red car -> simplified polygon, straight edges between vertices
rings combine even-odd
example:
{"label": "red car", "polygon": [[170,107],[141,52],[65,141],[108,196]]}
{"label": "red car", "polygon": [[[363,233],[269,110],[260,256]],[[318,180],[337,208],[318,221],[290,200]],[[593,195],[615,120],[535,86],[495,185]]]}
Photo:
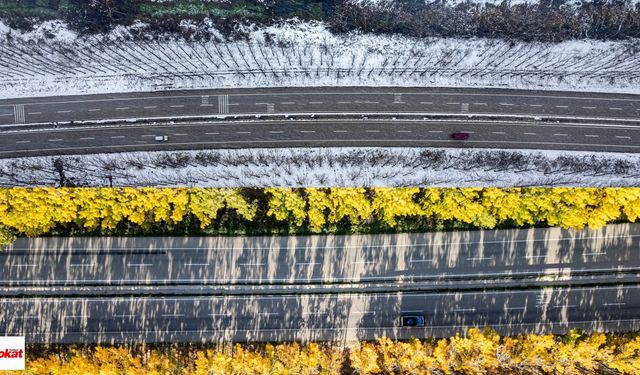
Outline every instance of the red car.
{"label": "red car", "polygon": [[469,133],[460,132],[456,132],[451,134],[451,138],[455,140],[466,140],[468,139],[470,135]]}

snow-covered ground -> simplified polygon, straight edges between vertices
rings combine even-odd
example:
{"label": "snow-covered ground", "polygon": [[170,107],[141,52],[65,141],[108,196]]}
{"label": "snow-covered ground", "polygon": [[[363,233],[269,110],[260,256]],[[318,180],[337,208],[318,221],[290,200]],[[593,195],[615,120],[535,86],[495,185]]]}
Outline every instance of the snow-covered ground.
{"label": "snow-covered ground", "polygon": [[[0,23],[0,98],[72,94],[148,91],[170,89],[287,86],[447,86],[555,89],[640,93],[640,41],[604,42],[588,40],[553,44],[477,39],[468,40],[435,38],[417,39],[399,36],[384,36],[358,33],[332,34],[323,24],[291,22],[275,27],[244,29],[249,39],[234,41],[223,40],[221,34],[211,28],[196,31],[214,37],[209,41],[175,39],[172,35],[150,41],[132,38],[133,34],[145,36],[145,24],[138,24],[128,28],[120,27],[108,34],[89,37],[79,37],[67,29],[62,22],[46,22],[33,32],[21,33]],[[197,27],[184,21],[180,26],[188,29]]]}
{"label": "snow-covered ground", "polygon": [[[458,4],[468,3],[475,4],[485,4],[500,5],[506,2],[508,5],[529,4],[537,4],[541,2],[540,0],[424,0],[425,3],[436,3],[454,6]],[[362,7],[368,7],[374,9],[379,9],[392,10],[398,6],[398,0],[346,0],[350,3]],[[599,0],[567,0],[563,3],[567,6],[578,6],[582,4],[594,3]],[[640,2],[640,0],[605,0],[601,3],[610,3],[619,2],[631,7]]]}
{"label": "snow-covered ground", "polygon": [[140,152],[105,154],[52,157],[38,157],[0,160],[0,186],[56,186],[60,184],[62,169],[65,182],[81,186],[184,186],[207,187],[379,187],[390,186],[477,187],[508,187],[513,186],[640,187],[640,154],[628,154],[546,151],[500,151],[485,149],[381,148],[293,148],[289,149],[256,149],[171,152]]}

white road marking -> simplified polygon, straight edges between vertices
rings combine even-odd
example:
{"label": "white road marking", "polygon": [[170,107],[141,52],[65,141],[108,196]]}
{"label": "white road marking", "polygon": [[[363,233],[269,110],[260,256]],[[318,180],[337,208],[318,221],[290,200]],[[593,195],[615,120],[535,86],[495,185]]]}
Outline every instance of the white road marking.
{"label": "white road marking", "polygon": [[584,256],[595,256],[606,255],[606,252],[592,252],[588,253],[583,253]]}
{"label": "white road marking", "polygon": [[137,317],[137,315],[129,314],[116,314],[112,316],[115,318],[126,318]]}
{"label": "white road marking", "polygon": [[39,265],[35,264],[14,264],[16,265],[11,265],[11,267],[36,267]]}
{"label": "white road marking", "polygon": [[208,132],[204,134],[208,135],[217,135],[220,133],[216,132]]}
{"label": "white road marking", "polygon": [[510,103],[500,103],[501,106],[514,106],[514,104]]}
{"label": "white road marking", "polygon": [[323,264],[319,262],[309,262],[307,263],[295,263],[294,266],[310,266],[314,265]]}
{"label": "white road marking", "polygon": [[622,139],[629,139],[632,137],[628,136],[615,136],[615,138]]}
{"label": "white road marking", "polygon": [[24,105],[22,104],[17,104],[13,106],[14,108],[14,119],[15,123],[25,123],[25,112]]}
{"label": "white road marking", "polygon": [[581,108],[586,109],[596,109],[596,107],[594,106],[584,106]]}
{"label": "white road marking", "polygon": [[169,107],[174,108],[182,108],[185,106],[183,105],[172,105]]}
{"label": "white road marking", "polygon": [[146,267],[151,266],[154,264],[148,263],[130,263],[126,266],[131,267]]}
{"label": "white road marking", "polygon": [[101,111],[101,109],[88,109],[88,112],[94,112]]}
{"label": "white road marking", "polygon": [[556,305],[552,306],[552,308],[558,309],[569,308],[573,308],[577,306],[575,305]]}
{"label": "white road marking", "polygon": [[623,108],[615,107],[609,107],[610,111],[611,110],[621,111],[622,109]]}
{"label": "white road marking", "polygon": [[594,135],[588,134],[584,136],[587,137],[596,138],[600,136],[598,135]]}
{"label": "white road marking", "polygon": [[522,134],[526,135],[536,135],[536,133],[526,132]]}
{"label": "white road marking", "polygon": [[74,319],[78,318],[82,319],[89,318],[89,316],[85,315],[65,315],[64,318],[67,319]]}
{"label": "white road marking", "polygon": [[225,114],[229,113],[229,103],[228,98],[229,100],[229,95],[218,95],[218,105],[219,113],[221,114]]}
{"label": "white road marking", "polygon": [[109,138],[116,139],[121,139],[126,137],[124,136],[112,136]]}
{"label": "white road marking", "polygon": [[427,131],[430,133],[441,133],[444,131]]}
{"label": "white road marking", "polygon": [[559,108],[568,108],[568,106],[564,105],[557,105],[554,107]]}
{"label": "white road marking", "polygon": [[27,140],[23,140],[21,141],[16,141],[17,144],[25,143],[29,143],[32,141]]}
{"label": "white road marking", "polygon": [[130,107],[117,107],[116,110],[126,110],[130,109]]}
{"label": "white road marking", "polygon": [[352,262],[352,264],[375,264],[379,262],[376,261],[356,261]]}
{"label": "white road marking", "polygon": [[154,109],[158,107],[156,106],[145,106],[142,108],[147,109]]}
{"label": "white road marking", "polygon": [[378,133],[381,131],[379,130],[365,130],[366,133]]}
{"label": "white road marking", "polygon": [[38,115],[42,114],[42,112],[28,112],[29,115]]}
{"label": "white road marking", "polygon": [[207,266],[210,264],[206,263],[189,263],[185,264],[186,266],[191,267],[196,267]]}
{"label": "white road marking", "polygon": [[286,105],[292,105],[296,103],[294,102],[281,102],[281,104]]}
{"label": "white road marking", "polygon": [[394,93],[394,98],[393,103],[398,104],[403,104],[404,102],[402,100],[402,93]]}
{"label": "white road marking", "polygon": [[238,266],[263,266],[266,264],[262,263],[239,263]]}
{"label": "white road marking", "polygon": [[544,105],[538,104],[531,104],[528,106],[533,107],[541,107]]}
{"label": "white road marking", "polygon": [[492,132],[492,134],[506,134],[506,132]]}
{"label": "white road marking", "polygon": [[525,310],[526,308],[526,306],[521,306],[523,307],[505,307],[505,310]]}
{"label": "white road marking", "polygon": [[301,133],[315,133],[315,131],[304,130],[300,130]]}
{"label": "white road marking", "polygon": [[9,117],[10,116],[15,116],[15,114],[11,113],[7,114],[0,114],[0,117],[5,116]]}
{"label": "white road marking", "polygon": [[243,131],[241,132],[236,132],[236,134],[251,134],[251,132]]}
{"label": "white road marking", "polygon": [[269,131],[269,133],[276,134],[280,134],[284,132],[282,131]]}
{"label": "white road marking", "polygon": [[420,102],[420,104],[428,105],[432,105],[434,103],[429,101],[423,101],[425,102]]}
{"label": "white road marking", "polygon": [[412,263],[416,263],[429,262],[433,262],[433,260],[431,259],[410,259],[409,262]]}
{"label": "white road marking", "polygon": [[413,131],[407,130],[397,130],[398,133],[410,133]]}
{"label": "white road marking", "polygon": [[57,113],[69,113],[73,111],[70,110],[59,110],[61,111],[57,111]]}
{"label": "white road marking", "polygon": [[531,255],[529,256],[525,256],[526,259],[541,258],[545,258],[548,256],[546,255]]}
{"label": "white road marking", "polygon": [[353,102],[349,101],[338,101],[337,104],[350,104]]}
{"label": "white road marking", "polygon": [[473,105],[487,106],[487,103],[483,102],[474,102]]}
{"label": "white road marking", "polygon": [[564,133],[556,133],[552,135],[556,136],[568,136],[568,134]]}
{"label": "white road marking", "polygon": [[52,142],[58,142],[63,140],[61,139],[50,139],[47,141]]}
{"label": "white road marking", "polygon": [[186,136],[189,134],[187,133],[172,133],[172,135],[177,136]]}
{"label": "white road marking", "polygon": [[155,135],[151,135],[147,134],[145,135],[141,135],[141,137],[155,137]]}
{"label": "white road marking", "polygon": [[473,257],[469,258],[467,258],[465,259],[469,261],[484,260],[490,260],[493,258],[491,257]]}
{"label": "white road marking", "polygon": [[603,303],[603,306],[622,306],[626,304],[627,303],[621,302],[617,302],[615,303]]}
{"label": "white road marking", "polygon": [[458,105],[461,103],[459,102],[448,102],[444,104],[448,105]]}
{"label": "white road marking", "polygon": [[309,104],[323,104],[323,102],[321,101],[310,101]]}
{"label": "white road marking", "polygon": [[349,131],[343,130],[335,130],[332,132],[337,133],[346,133]]}
{"label": "white road marking", "polygon": [[92,264],[87,264],[81,263],[79,264],[70,264],[70,267],[93,267],[96,265]]}
{"label": "white road marking", "polygon": [[163,314],[160,316],[165,317],[181,317],[185,315],[183,314]]}
{"label": "white road marking", "polygon": [[458,312],[474,312],[477,310],[474,308],[460,308],[458,309],[454,309],[451,311]]}

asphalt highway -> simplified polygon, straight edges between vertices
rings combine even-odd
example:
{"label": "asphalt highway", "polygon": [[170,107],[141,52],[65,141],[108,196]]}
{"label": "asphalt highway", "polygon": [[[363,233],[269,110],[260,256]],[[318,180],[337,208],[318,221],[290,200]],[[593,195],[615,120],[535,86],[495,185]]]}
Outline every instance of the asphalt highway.
{"label": "asphalt highway", "polygon": [[506,279],[551,279],[593,274],[605,274],[611,281],[616,273],[627,273],[637,278],[640,271],[640,225],[619,224],[596,230],[570,231],[555,228],[376,235],[275,237],[221,237],[51,238],[19,239],[12,247],[0,252],[0,287],[84,286],[141,285],[295,285],[376,282],[395,283],[402,282],[488,279],[493,286]]}
{"label": "asphalt highway", "polygon": [[[617,152],[640,152],[640,127],[587,124],[547,124],[504,122],[405,120],[388,121],[373,120],[293,120],[289,121],[258,121],[193,123],[157,126],[147,125],[14,132],[2,134],[0,146],[0,157],[7,157],[152,150],[184,150],[212,148],[290,147],[372,146],[415,147],[479,147],[509,149],[538,149]],[[451,133],[460,131],[471,133],[471,138],[463,141],[450,139]],[[169,142],[158,143],[154,138],[160,135],[169,136]]]}
{"label": "asphalt highway", "polygon": [[[640,225],[623,224],[576,232],[556,229],[537,229],[391,235],[217,238],[60,238],[21,240],[0,253],[0,279],[3,290],[33,289],[15,297],[5,292],[0,300],[0,334],[26,334],[28,342],[111,342],[339,340],[371,339],[384,335],[395,338],[447,336],[463,332],[469,327],[489,326],[504,334],[519,334],[527,332],[561,333],[573,327],[588,330],[626,331],[640,329],[640,284],[638,280]],[[399,317],[406,314],[425,315],[426,328],[399,328]],[[607,285],[570,284],[578,275],[600,273]],[[52,295],[47,292],[61,286],[77,289],[88,288],[90,294]],[[132,288],[127,294],[115,296],[95,292],[126,284]],[[374,281],[385,289],[344,290],[343,285],[361,285]],[[436,291],[427,286],[450,278],[454,286],[447,291]],[[619,283],[616,274],[629,270],[632,282]],[[455,283],[476,282],[475,288],[455,290]],[[202,286],[235,286],[235,290],[212,288],[200,294]],[[517,286],[503,287],[506,278],[520,278]],[[172,285],[180,287],[171,295],[156,293]],[[299,286],[287,292],[273,293],[274,287]],[[404,285],[424,285],[424,290],[405,291]],[[322,290],[313,288],[317,283],[325,286]]]}
{"label": "asphalt highway", "polygon": [[[329,88],[177,91],[154,93],[0,100],[0,131],[3,125],[92,120],[121,119],[125,125],[125,119],[220,115],[224,116],[288,114],[289,120],[270,120],[265,117],[239,121],[217,120],[159,125],[98,126],[87,128],[29,130],[6,132],[0,143],[0,157],[5,157],[146,150],[170,150],[212,148],[367,146],[467,147],[633,152],[640,150],[640,98],[636,95],[548,92],[485,89]],[[497,115],[498,119],[435,120],[426,118],[435,114],[447,114],[460,116]],[[373,120],[365,115],[382,114],[390,115],[415,114],[417,119]],[[311,114],[358,115],[358,119],[301,119]],[[469,140],[457,141],[450,139],[450,134],[459,131],[471,133]],[[565,118],[561,123],[535,120],[541,115]],[[499,120],[501,115],[529,116],[529,120]],[[153,139],[159,135],[169,136],[168,143],[159,143]]]}
{"label": "asphalt highway", "polygon": [[[599,288],[553,288],[513,291],[491,291],[427,294],[423,293],[327,294],[276,296],[266,295],[151,298],[131,297],[116,298],[0,299],[0,334],[25,335],[28,343],[182,342],[225,341],[280,341],[371,340],[383,335],[393,338],[448,336],[466,332],[466,328],[489,326],[505,335],[521,334],[525,332],[561,333],[575,327],[586,330],[631,331],[640,329],[640,285]],[[405,315],[425,315],[426,328],[399,328],[400,316]]]}
{"label": "asphalt highway", "polygon": [[406,88],[319,88],[295,88],[167,91],[163,92],[54,97],[0,100],[0,124],[30,123],[60,121],[71,121],[145,117],[277,113],[325,113],[348,112],[381,113],[471,113],[543,116],[570,116],[636,119],[640,117],[640,99],[639,95],[623,94],[509,90],[501,89]]}

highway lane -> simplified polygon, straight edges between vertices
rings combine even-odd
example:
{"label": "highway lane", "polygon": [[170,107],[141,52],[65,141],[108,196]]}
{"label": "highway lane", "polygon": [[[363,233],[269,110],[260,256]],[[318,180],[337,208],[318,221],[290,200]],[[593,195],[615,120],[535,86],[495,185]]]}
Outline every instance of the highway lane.
{"label": "highway lane", "polygon": [[152,117],[249,114],[317,113],[355,112],[360,113],[415,113],[500,114],[538,116],[557,116],[634,119],[640,118],[640,96],[630,94],[584,93],[495,89],[411,88],[318,88],[296,88],[166,91],[162,92],[75,96],[0,100],[0,125],[29,123]]}
{"label": "highway lane", "polygon": [[[474,147],[508,149],[540,149],[615,152],[640,152],[640,127],[624,125],[602,125],[585,123],[555,124],[531,122],[455,120],[374,120],[370,119],[336,120],[299,120],[252,121],[191,123],[167,125],[137,125],[68,129],[11,132],[4,133],[0,145],[0,157],[7,157],[148,150],[167,150],[217,148],[339,146],[452,147]],[[460,131],[471,133],[469,140],[462,141],[452,140],[449,134]],[[154,136],[165,135],[169,137],[168,142],[160,143],[155,141]]]}
{"label": "highway lane", "polygon": [[[640,272],[640,224],[617,224],[595,230],[586,229],[579,232],[550,228],[373,235],[275,237],[218,237],[48,238],[20,239],[12,246],[0,252],[0,285],[5,291],[33,287],[33,293],[42,293],[42,287],[57,286],[152,286],[175,285],[306,285],[310,284],[428,282],[452,281],[452,285],[465,279],[477,287],[482,279],[491,287],[500,287],[503,282],[514,279],[522,282],[566,280],[580,276],[601,275],[604,281],[617,281],[616,275],[626,274],[638,280]],[[145,293],[157,293],[153,288]]]}
{"label": "highway lane", "polygon": [[[505,335],[521,334],[526,332],[549,333],[563,333],[573,327],[587,330],[628,331],[640,329],[640,285],[599,288],[551,288],[515,291],[488,291],[432,294],[424,293],[320,294],[277,296],[230,296],[151,298],[129,297],[124,298],[0,299],[0,334],[25,335],[28,343],[114,342],[247,341],[281,341],[370,340],[383,335],[399,339],[449,336],[464,332],[469,327],[490,326]],[[426,317],[426,328],[399,328],[399,317],[404,314],[420,314]]]}

